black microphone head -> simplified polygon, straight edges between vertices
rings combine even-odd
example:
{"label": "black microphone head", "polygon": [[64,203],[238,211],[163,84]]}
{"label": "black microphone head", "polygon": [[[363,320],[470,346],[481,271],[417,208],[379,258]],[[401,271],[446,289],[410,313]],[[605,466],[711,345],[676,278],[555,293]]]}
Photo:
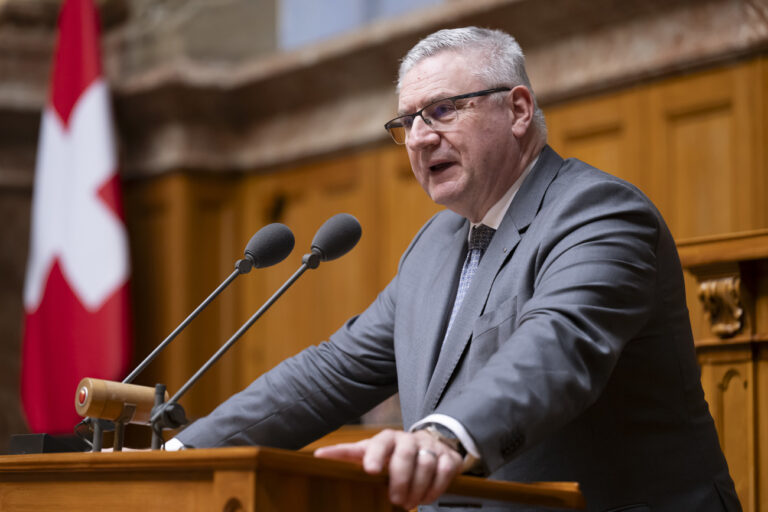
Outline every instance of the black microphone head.
{"label": "black microphone head", "polygon": [[360,224],[354,216],[344,213],[340,213],[335,215],[327,220],[318,230],[311,244],[312,252],[319,253],[321,261],[329,261],[340,257],[347,253],[356,245],[360,238],[362,233]]}
{"label": "black microphone head", "polygon": [[245,256],[252,261],[254,267],[261,268],[271,266],[285,259],[292,251],[295,243],[294,236],[290,229],[285,225],[278,223],[272,223],[262,228],[252,236],[245,249]]}

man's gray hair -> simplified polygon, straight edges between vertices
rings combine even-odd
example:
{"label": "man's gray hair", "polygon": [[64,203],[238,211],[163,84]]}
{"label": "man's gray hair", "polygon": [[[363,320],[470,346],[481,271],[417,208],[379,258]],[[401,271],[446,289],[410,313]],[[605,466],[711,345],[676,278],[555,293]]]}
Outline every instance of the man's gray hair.
{"label": "man's gray hair", "polygon": [[418,42],[402,59],[398,75],[397,90],[399,94],[403,78],[407,72],[424,59],[445,51],[476,52],[483,57],[476,62],[482,63],[472,72],[490,88],[494,87],[523,85],[532,93],[534,104],[534,112],[533,121],[539,133],[545,137],[547,131],[544,116],[538,104],[525,69],[525,59],[521,48],[514,37],[502,31],[473,27],[465,27],[454,29],[444,29],[433,33]]}

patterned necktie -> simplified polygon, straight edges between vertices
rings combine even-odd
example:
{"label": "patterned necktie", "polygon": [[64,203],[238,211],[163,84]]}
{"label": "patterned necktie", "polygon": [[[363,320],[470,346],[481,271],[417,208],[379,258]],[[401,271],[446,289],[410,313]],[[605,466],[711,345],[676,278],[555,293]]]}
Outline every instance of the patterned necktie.
{"label": "patterned necktie", "polygon": [[469,241],[468,252],[462,268],[459,285],[446,333],[446,337],[450,329],[468,290],[472,279],[478,267],[481,258],[490,243],[495,231],[494,229],[482,224],[472,228]]}

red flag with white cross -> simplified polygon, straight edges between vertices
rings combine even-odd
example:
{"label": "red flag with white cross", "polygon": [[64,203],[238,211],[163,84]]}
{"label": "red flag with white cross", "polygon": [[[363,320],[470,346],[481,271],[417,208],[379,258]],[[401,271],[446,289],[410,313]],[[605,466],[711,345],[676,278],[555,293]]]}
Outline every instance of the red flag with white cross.
{"label": "red flag with white cross", "polygon": [[102,72],[99,47],[100,33],[98,14],[91,0],[65,0],[60,13],[50,95],[42,116],[34,184],[29,255],[24,293],[25,320],[22,351],[21,396],[30,431],[71,435],[73,427],[79,420],[74,407],[75,389],[81,378],[90,377],[118,380],[123,376],[130,360],[129,258],[112,126],[109,94]]}

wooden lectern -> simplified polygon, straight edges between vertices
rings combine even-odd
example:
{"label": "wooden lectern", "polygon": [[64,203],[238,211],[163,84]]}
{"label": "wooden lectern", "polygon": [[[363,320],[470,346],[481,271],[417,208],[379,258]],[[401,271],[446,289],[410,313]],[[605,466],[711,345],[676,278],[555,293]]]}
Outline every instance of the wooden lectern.
{"label": "wooden lectern", "polygon": [[[212,511],[233,512],[238,511],[345,512],[402,510],[391,505],[387,497],[386,476],[367,475],[357,464],[316,458],[306,453],[256,447],[236,447],[168,452],[73,453],[32,455],[12,455],[0,457],[0,510],[18,512],[108,510],[113,512],[128,511]],[[585,507],[576,483],[549,483],[527,484],[492,481],[476,477],[460,476],[455,479],[444,499],[451,503],[478,503],[482,501],[505,501],[577,509]]]}

